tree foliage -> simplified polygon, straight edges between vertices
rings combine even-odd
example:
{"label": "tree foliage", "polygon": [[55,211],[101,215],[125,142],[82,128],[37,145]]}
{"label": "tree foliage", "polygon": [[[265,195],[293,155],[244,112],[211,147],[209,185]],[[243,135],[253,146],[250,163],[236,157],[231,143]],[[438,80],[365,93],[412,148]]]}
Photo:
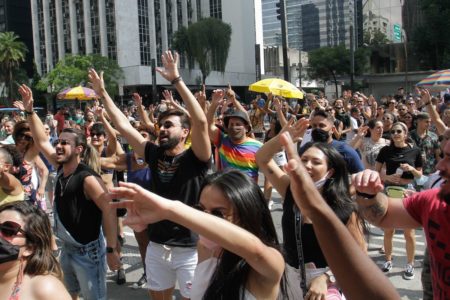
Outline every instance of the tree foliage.
{"label": "tree foliage", "polygon": [[109,93],[113,98],[118,92],[118,81],[123,78],[123,72],[115,60],[96,54],[92,54],[90,55],[67,55],[64,59],[59,61],[52,71],[51,71],[42,78],[41,78],[36,86],[40,90],[46,90],[50,87],[51,93],[57,93],[66,88],[81,85],[86,86],[88,79],[88,68],[94,68],[99,72],[104,71],[105,86]]}
{"label": "tree foliage", "polygon": [[191,25],[187,28],[183,27],[175,33],[172,43],[174,49],[187,56],[189,69],[193,68],[192,60],[195,60],[199,65],[202,75],[202,81],[204,84],[206,79],[212,70],[216,70],[220,72],[225,72],[225,68],[228,57],[231,39],[232,30],[230,25],[225,23],[218,19],[214,18],[205,18]]}
{"label": "tree foliage", "polygon": [[450,1],[434,0],[420,0],[419,4],[422,10],[423,22],[417,26],[410,37],[410,41],[416,53],[420,53],[420,63],[423,68],[440,69],[450,68],[450,31],[447,29],[450,28]]}
{"label": "tree foliage", "polygon": [[378,28],[373,28],[375,29],[365,30],[363,34],[363,42],[369,46],[376,47],[378,47],[387,44],[389,41],[385,33],[384,33]]}
{"label": "tree foliage", "polygon": [[26,46],[19,38],[14,32],[0,32],[0,63],[1,69],[0,73],[1,79],[5,84],[6,87],[8,87],[8,95],[11,101],[17,93],[13,85],[15,77],[14,74],[23,74],[19,69],[20,63],[24,62],[26,54],[28,50]]}
{"label": "tree foliage", "polygon": [[[338,76],[347,75],[351,74],[351,66],[350,62],[351,56],[350,50],[346,49],[344,45],[341,45],[336,47],[323,47],[309,52],[308,65],[308,74],[310,78],[317,79],[321,79],[325,81],[333,81],[336,88],[336,95],[338,94],[337,79]],[[368,61],[367,48],[360,48],[355,51],[355,75],[362,74],[367,67]]]}

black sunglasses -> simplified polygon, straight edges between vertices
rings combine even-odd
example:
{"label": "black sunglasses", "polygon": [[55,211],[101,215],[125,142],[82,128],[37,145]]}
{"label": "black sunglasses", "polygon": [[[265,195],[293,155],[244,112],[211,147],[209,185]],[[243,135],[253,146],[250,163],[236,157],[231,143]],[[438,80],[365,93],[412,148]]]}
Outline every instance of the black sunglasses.
{"label": "black sunglasses", "polygon": [[29,136],[25,134],[19,134],[18,137],[18,139],[22,139],[29,142],[32,141],[33,141],[33,137]]}
{"label": "black sunglasses", "polygon": [[403,131],[398,129],[399,130],[391,130],[390,133],[393,134],[399,134],[403,133]]}
{"label": "black sunglasses", "polygon": [[225,217],[222,211],[218,209],[214,209],[210,211],[206,210],[205,208],[198,204],[193,206],[195,207],[194,208],[203,212],[208,213],[214,216],[218,217],[222,219],[226,218]]}
{"label": "black sunglasses", "polygon": [[21,225],[17,223],[11,221],[7,221],[3,223],[0,223],[0,231],[3,237],[11,237],[15,236],[19,233],[26,234],[26,232],[21,229]]}
{"label": "black sunglasses", "polygon": [[106,135],[102,132],[91,132],[90,134],[92,137],[95,136],[100,137],[98,136]]}
{"label": "black sunglasses", "polygon": [[62,139],[58,139],[53,142],[53,146],[57,146],[55,145],[61,144],[62,146],[69,145],[70,145],[70,142],[68,140]]}

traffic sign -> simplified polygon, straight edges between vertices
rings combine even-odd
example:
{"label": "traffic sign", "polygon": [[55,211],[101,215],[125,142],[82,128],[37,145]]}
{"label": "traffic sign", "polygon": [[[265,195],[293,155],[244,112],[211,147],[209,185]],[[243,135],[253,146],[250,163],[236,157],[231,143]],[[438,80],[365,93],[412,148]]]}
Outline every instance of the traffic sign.
{"label": "traffic sign", "polygon": [[402,29],[400,24],[394,24],[393,27],[393,41],[396,42],[401,42],[402,40]]}

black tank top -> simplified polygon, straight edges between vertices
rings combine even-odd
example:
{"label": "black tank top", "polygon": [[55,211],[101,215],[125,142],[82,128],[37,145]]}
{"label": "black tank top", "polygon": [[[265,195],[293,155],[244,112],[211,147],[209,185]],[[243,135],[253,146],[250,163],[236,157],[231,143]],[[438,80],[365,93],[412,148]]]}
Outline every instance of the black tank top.
{"label": "black tank top", "polygon": [[86,244],[99,238],[102,219],[102,212],[91,199],[87,199],[84,190],[84,179],[89,176],[95,176],[101,178],[98,174],[86,165],[81,162],[76,169],[71,175],[63,178],[62,169],[58,173],[55,191],[55,200],[58,216],[65,227],[76,241],[82,244]]}

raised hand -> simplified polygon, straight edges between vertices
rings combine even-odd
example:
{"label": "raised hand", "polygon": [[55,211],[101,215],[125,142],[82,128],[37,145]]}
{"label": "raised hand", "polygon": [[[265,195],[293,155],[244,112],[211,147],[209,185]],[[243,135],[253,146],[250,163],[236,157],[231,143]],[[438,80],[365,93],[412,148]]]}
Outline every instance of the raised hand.
{"label": "raised hand", "polygon": [[362,126],[360,127],[359,127],[357,131],[357,135],[361,137],[365,137],[366,134],[369,128],[368,126]]}
{"label": "raised hand", "polygon": [[198,97],[197,98],[198,102],[202,104],[206,102],[207,97],[206,96],[206,89],[205,84],[202,84],[202,90],[198,93]]}
{"label": "raised hand", "polygon": [[137,107],[141,107],[142,105],[142,97],[137,93],[133,93],[132,96],[132,98],[134,102]]}
{"label": "raised hand", "polygon": [[175,78],[179,77],[179,73],[177,65],[179,57],[178,53],[176,52],[175,52],[174,56],[170,50],[169,51],[165,51],[162,57],[163,68],[156,68],[156,71],[163,77],[170,82],[172,82]]}
{"label": "raised hand", "polygon": [[22,101],[14,101],[13,104],[13,106],[21,111],[24,111],[25,110],[24,105]]}
{"label": "raised hand", "polygon": [[220,89],[217,89],[213,91],[211,99],[212,100],[212,104],[217,103],[218,105],[223,104],[224,100],[224,95],[225,95],[224,91]]}
{"label": "raised hand", "polygon": [[383,191],[383,184],[381,183],[381,179],[379,173],[375,171],[367,169],[352,176],[352,182],[357,192],[373,195]]}
{"label": "raised hand", "polygon": [[99,75],[95,70],[91,68],[88,72],[88,78],[91,86],[98,95],[100,95],[105,89],[104,81],[103,76],[103,71],[99,72],[101,73]]}
{"label": "raised hand", "polygon": [[291,138],[294,143],[298,142],[301,137],[302,139],[304,135],[309,126],[309,120],[305,118],[302,118],[296,122],[295,123],[295,118],[291,118],[288,122],[282,129],[280,133],[287,132],[289,133]]}
{"label": "raised hand", "polygon": [[100,118],[104,116],[104,109],[100,106],[97,106],[93,107],[94,112],[97,117]]}
{"label": "raised hand", "polygon": [[114,208],[127,208],[127,215],[124,220],[123,223],[137,231],[143,231],[147,226],[147,224],[155,223],[164,219],[168,211],[171,201],[150,192],[135,184],[131,183],[120,182],[118,187],[110,189],[111,198],[121,199],[128,199],[118,202],[111,202],[110,205]]}
{"label": "raised hand", "polygon": [[230,83],[228,83],[228,87],[226,91],[226,94],[227,98],[232,99],[230,100],[235,99],[235,93],[232,88]]}
{"label": "raised hand", "polygon": [[425,105],[429,103],[430,103],[431,99],[431,95],[428,89],[422,89],[420,90],[421,100],[424,105]]}
{"label": "raised hand", "polygon": [[168,90],[164,90],[162,93],[164,98],[165,99],[167,103],[172,104],[174,103],[174,101],[173,97],[172,92]]}
{"label": "raised hand", "polygon": [[24,110],[29,112],[33,111],[33,105],[34,101],[32,91],[27,85],[23,84],[19,87],[19,89],[18,90],[22,98],[23,104],[23,106],[22,104]]}

